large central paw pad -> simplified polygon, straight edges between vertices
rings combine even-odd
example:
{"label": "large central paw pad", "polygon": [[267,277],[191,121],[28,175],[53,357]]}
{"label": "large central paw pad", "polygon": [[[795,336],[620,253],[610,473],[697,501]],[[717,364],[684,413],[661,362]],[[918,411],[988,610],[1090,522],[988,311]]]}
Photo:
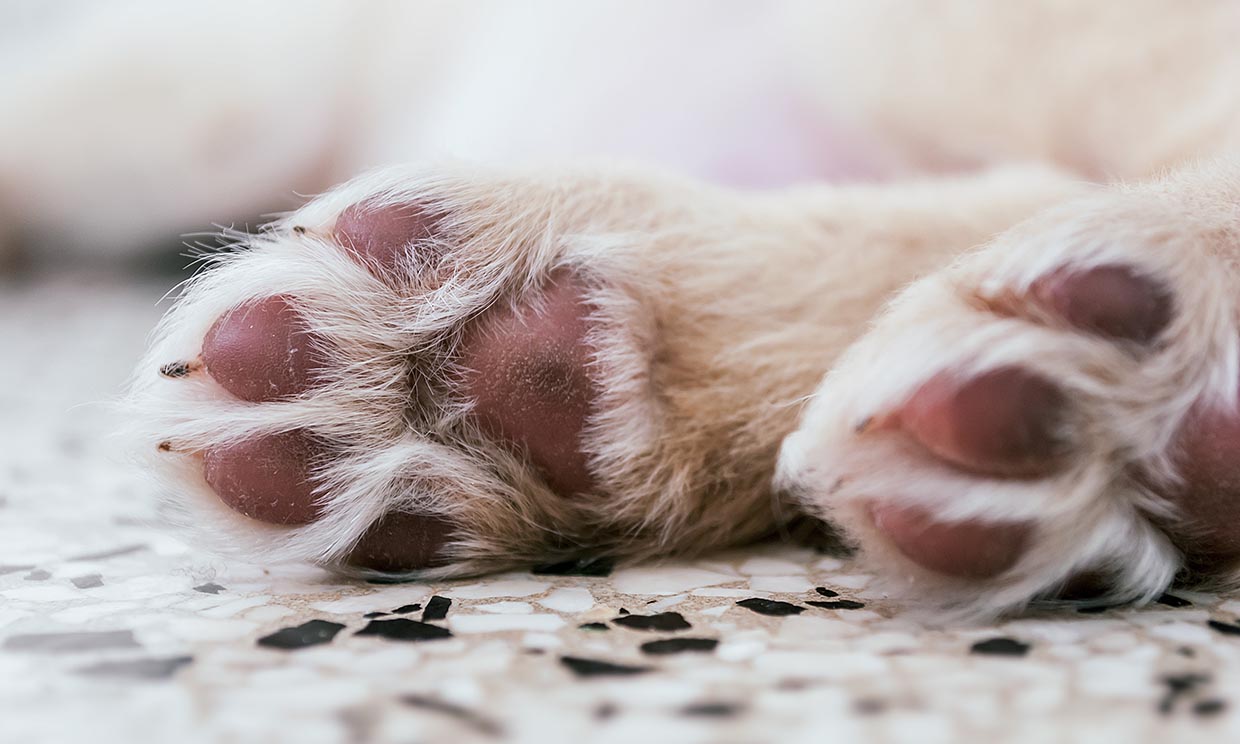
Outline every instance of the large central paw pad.
{"label": "large central paw pad", "polygon": [[524,449],[552,487],[563,496],[590,491],[594,484],[580,441],[598,391],[590,370],[593,351],[588,342],[588,308],[579,283],[570,272],[555,272],[541,292],[516,306],[497,306],[469,326],[460,348],[461,365],[466,369],[464,392],[474,403],[473,415],[487,433]]}

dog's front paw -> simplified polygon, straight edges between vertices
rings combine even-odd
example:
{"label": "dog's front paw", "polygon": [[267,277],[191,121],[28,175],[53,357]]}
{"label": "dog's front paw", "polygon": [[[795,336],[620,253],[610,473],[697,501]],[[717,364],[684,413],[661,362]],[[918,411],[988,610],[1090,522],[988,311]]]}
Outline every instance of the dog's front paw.
{"label": "dog's front paw", "polygon": [[992,244],[908,288],[826,378],[782,450],[778,482],[813,509],[844,525],[860,547],[904,594],[969,615],[987,615],[1019,607],[1036,598],[1084,598],[1103,603],[1150,599],[1178,577],[1191,582],[1229,580],[1240,558],[1240,415],[1236,404],[1240,369],[1236,314],[1240,285],[1233,263],[1240,254],[1239,182],[1224,170],[1133,191],[1104,194],[1057,208],[998,237]]}
{"label": "dog's front paw", "polygon": [[[698,297],[717,290],[675,277],[702,278],[717,261],[699,254],[692,190],[651,177],[596,173],[520,175],[408,171],[362,178],[312,202],[197,278],[165,320],[138,376],[131,399],[143,449],[166,477],[169,511],[202,534],[257,561],[307,560],[338,569],[464,574],[595,553],[636,556],[746,541],[772,528],[774,516],[765,488],[774,459],[734,453],[735,437],[681,411],[695,375],[714,378],[677,338],[700,338],[704,327],[732,328]],[[745,479],[725,503],[709,502],[724,477]],[[725,474],[706,462],[732,462]]]}

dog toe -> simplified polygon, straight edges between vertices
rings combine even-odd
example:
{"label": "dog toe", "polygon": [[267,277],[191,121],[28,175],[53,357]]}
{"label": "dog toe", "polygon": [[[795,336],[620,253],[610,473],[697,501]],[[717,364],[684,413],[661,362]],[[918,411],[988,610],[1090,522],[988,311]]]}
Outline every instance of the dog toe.
{"label": "dog toe", "polygon": [[277,295],[243,304],[224,314],[210,328],[203,341],[202,358],[209,375],[236,398],[251,402],[264,402],[299,395],[311,387],[316,374],[325,364],[318,346],[320,340],[304,328],[287,296]]}
{"label": "dog toe", "polygon": [[311,477],[311,469],[315,460],[321,456],[322,445],[300,430],[251,438],[234,444],[214,447],[204,452],[203,467],[205,480],[223,503],[240,514],[265,523],[279,525],[304,525],[314,521],[321,515],[321,505],[316,499]]}
{"label": "dog toe", "polygon": [[1052,383],[1016,367],[1005,367],[962,381],[946,373],[934,377],[919,388],[903,405],[876,427],[891,426],[903,431],[936,457],[968,472],[1003,477],[1040,477],[1054,470],[1064,449],[1062,425],[1067,404],[1066,396]]}

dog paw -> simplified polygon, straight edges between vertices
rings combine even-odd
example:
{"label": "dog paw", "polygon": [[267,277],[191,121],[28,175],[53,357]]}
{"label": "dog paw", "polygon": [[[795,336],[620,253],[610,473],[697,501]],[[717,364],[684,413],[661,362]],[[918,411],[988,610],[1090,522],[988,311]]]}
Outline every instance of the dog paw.
{"label": "dog paw", "polygon": [[734,434],[722,436],[682,412],[685,355],[667,352],[678,322],[699,331],[720,319],[694,321],[694,289],[667,290],[668,276],[690,272],[666,256],[694,256],[692,229],[659,238],[668,223],[684,227],[699,200],[654,178],[556,174],[546,177],[388,171],[347,184],[286,217],[196,278],[162,323],[129,396],[141,449],[164,478],[168,514],[216,544],[262,562],[309,561],[341,570],[440,575],[468,574],[587,554],[630,556],[692,551],[750,539],[772,528],[774,515],[762,476],[751,474],[728,502],[703,515],[719,481],[751,467],[770,472],[774,459],[742,456],[727,474],[711,471],[702,458],[726,459]]}
{"label": "dog paw", "polygon": [[1223,171],[1067,203],[1003,233],[988,245],[908,287],[827,375],[781,452],[777,483],[813,511],[841,525],[898,592],[960,615],[987,616],[1019,608],[1033,599],[1082,599],[1102,603],[1149,600],[1175,580],[1199,584],[1231,582],[1240,559],[1240,433],[1236,255],[1240,255],[1240,220],[1235,211],[1238,181]]}

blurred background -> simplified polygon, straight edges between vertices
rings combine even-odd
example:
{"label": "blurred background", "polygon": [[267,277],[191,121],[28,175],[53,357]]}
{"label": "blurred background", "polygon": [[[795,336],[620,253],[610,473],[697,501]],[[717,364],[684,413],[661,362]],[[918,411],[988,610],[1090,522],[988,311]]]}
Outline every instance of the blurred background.
{"label": "blurred background", "polygon": [[60,266],[70,260],[104,264],[124,256],[168,254],[183,234],[210,231],[213,225],[254,226],[267,214],[296,207],[302,198],[373,167],[411,161],[545,162],[614,159],[653,163],[724,183],[757,187],[872,174],[875,149],[856,132],[843,132],[811,94],[802,3],[687,0],[681,2],[495,3],[293,0],[194,2],[45,2],[6,0],[0,6],[0,212],[0,242],[11,261]]}

